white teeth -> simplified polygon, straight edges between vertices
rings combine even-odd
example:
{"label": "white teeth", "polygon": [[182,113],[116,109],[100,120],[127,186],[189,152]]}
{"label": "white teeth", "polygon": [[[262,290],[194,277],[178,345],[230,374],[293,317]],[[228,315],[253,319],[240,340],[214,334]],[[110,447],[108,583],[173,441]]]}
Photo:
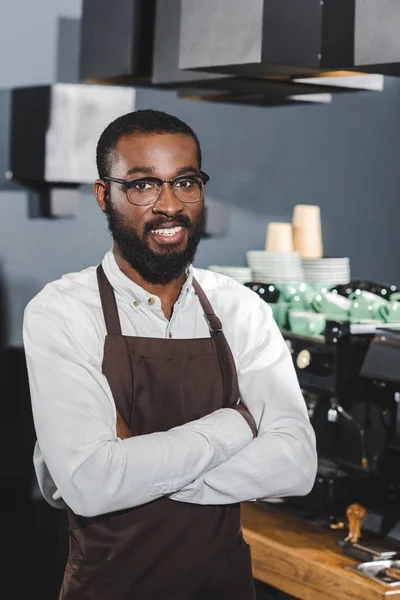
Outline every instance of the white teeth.
{"label": "white teeth", "polygon": [[181,225],[180,227],[170,228],[165,228],[156,230],[152,230],[153,235],[154,234],[167,236],[171,236],[182,230],[182,229]]}

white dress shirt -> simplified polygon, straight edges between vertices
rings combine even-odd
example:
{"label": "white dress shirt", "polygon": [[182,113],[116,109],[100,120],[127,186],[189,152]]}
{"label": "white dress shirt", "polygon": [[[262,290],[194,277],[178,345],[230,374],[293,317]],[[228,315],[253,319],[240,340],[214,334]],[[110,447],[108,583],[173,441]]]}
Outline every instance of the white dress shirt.
{"label": "white dress shirt", "polygon": [[92,516],[140,505],[166,495],[177,501],[201,504],[224,504],[263,498],[305,495],[311,490],[316,474],[316,449],[315,438],[288,348],[273,318],[270,307],[251,290],[234,280],[216,273],[191,267],[169,322],[163,314],[159,298],[151,295],[124,275],[110,250],[101,263],[115,292],[123,335],[159,338],[201,338],[211,336],[200,303],[192,286],[193,275],[198,280],[221,322],[236,363],[241,398],[251,413],[258,427],[258,437],[253,439],[249,426],[239,413],[229,408],[223,408],[203,418],[169,430],[122,440],[116,436],[116,410],[110,387],[101,369],[106,330],[98,288],[95,265],[47,284],[29,303],[24,314],[23,333],[34,421],[37,438],[34,454],[34,465],[40,489],[45,499],[56,508],[68,506],[77,514]]}

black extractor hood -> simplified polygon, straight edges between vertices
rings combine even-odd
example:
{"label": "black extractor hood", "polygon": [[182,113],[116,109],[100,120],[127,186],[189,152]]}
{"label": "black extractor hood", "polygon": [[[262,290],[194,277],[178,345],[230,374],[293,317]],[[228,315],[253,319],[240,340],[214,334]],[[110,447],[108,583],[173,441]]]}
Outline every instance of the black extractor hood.
{"label": "black extractor hood", "polygon": [[296,95],[309,95],[315,92],[319,97],[323,91],[320,86],[302,85],[296,82],[274,82],[214,73],[203,73],[196,71],[185,71],[179,68],[179,45],[181,14],[181,0],[116,0],[112,2],[108,0],[83,0],[81,35],[80,80],[86,83],[118,84],[173,89],[179,93],[180,87],[210,90],[221,98],[220,92],[223,91],[226,98],[232,94],[237,102],[248,103],[249,98],[262,97],[267,99],[267,104],[271,103],[280,105],[287,102],[287,96]]}
{"label": "black extractor hood", "polygon": [[[225,73],[216,69],[212,72],[180,68],[182,28],[187,28],[183,9],[188,6],[180,0],[83,0],[83,8],[81,32],[80,80],[85,83],[91,83],[144,86],[175,90],[179,97],[220,102],[269,106],[331,101],[332,94],[361,90],[382,89],[383,82],[374,83],[358,77],[358,83],[342,85],[346,77],[337,77],[328,81],[322,78],[313,81],[310,77],[305,81],[287,77],[282,70],[277,76],[267,78],[244,71],[237,73]],[[207,19],[203,18],[188,26],[195,26],[196,34],[190,41],[195,47],[199,37],[205,37],[214,31]],[[204,11],[227,7],[225,0],[218,0],[215,5],[207,0],[202,0],[195,5],[202,17]],[[239,35],[236,31],[233,44],[239,44],[235,52],[243,53]],[[262,5],[262,0],[247,0],[249,8]],[[236,7],[236,0],[232,0],[232,7]]]}
{"label": "black extractor hood", "polygon": [[205,89],[183,88],[177,92],[179,98],[187,100],[209,102],[223,104],[228,104],[271,107],[278,107],[290,105],[306,106],[316,104],[330,104],[332,101],[332,94],[324,92],[300,93],[284,94],[278,93],[276,89],[271,89],[266,93],[247,93],[243,91],[238,92],[220,91]]}
{"label": "black extractor hood", "polygon": [[[288,104],[330,102],[334,93],[342,93],[360,90],[383,90],[383,77],[375,75],[371,76],[366,75],[349,78],[345,76],[325,77],[301,79],[251,77],[241,75],[204,72],[199,70],[181,69],[179,65],[179,56],[182,1],[178,0],[157,0],[156,5],[152,84],[173,87],[181,98],[229,103],[252,104],[266,106],[280,106]],[[203,31],[204,27],[199,25],[199,31]]]}
{"label": "black extractor hood", "polygon": [[295,77],[311,75],[318,72],[342,70],[389,75],[400,75],[400,0],[199,0],[181,0],[181,12],[179,68],[255,77]]}
{"label": "black extractor hood", "polygon": [[41,189],[53,187],[78,186],[82,184],[92,183],[97,177],[95,154],[98,139],[103,130],[109,123],[120,115],[135,110],[135,88],[120,86],[103,86],[84,84],[57,83],[49,86],[36,86],[13,89],[11,102],[10,161],[8,168],[8,177],[32,188]]}
{"label": "black extractor hood", "polygon": [[28,215],[32,218],[57,218],[74,217],[77,213],[79,200],[78,195],[79,185],[90,184],[97,178],[96,161],[96,148],[98,139],[105,127],[113,120],[122,114],[132,111],[135,107],[136,92],[135,88],[120,86],[66,83],[16,88],[11,90],[10,111],[9,151],[5,168],[7,179],[23,186],[28,193]]}
{"label": "black extractor hood", "polygon": [[151,84],[154,35],[155,0],[83,0],[82,7],[80,53],[80,80],[84,82],[90,82],[112,84],[134,84],[144,86]]}
{"label": "black extractor hood", "polygon": [[210,84],[217,79],[229,80],[231,76],[214,73],[204,73],[197,71],[183,70],[179,68],[179,45],[181,13],[181,0],[156,0],[153,61],[152,78],[152,83],[156,85],[163,85],[178,86],[182,84],[194,86],[199,85],[202,81],[205,85]]}

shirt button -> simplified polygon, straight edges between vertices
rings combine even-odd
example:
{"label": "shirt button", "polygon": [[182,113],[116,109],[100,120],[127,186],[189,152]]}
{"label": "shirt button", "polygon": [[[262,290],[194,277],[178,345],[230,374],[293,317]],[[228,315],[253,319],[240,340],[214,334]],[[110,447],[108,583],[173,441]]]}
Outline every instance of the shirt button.
{"label": "shirt button", "polygon": [[173,337],[173,336],[172,332],[169,332],[169,338],[172,339]]}
{"label": "shirt button", "polygon": [[139,301],[135,300],[137,301],[133,301],[135,302],[133,303],[135,307],[139,306]]}
{"label": "shirt button", "polygon": [[148,299],[148,303],[151,305],[154,305],[156,301],[155,298],[151,297]]}

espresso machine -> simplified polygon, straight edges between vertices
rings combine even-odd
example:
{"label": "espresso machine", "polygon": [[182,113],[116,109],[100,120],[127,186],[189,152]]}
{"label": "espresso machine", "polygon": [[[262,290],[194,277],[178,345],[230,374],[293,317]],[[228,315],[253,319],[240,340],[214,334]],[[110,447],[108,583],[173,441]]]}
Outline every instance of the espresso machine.
{"label": "espresso machine", "polygon": [[300,515],[314,523],[332,528],[343,526],[346,519],[346,507],[357,502],[366,508],[363,531],[378,538],[400,543],[400,330],[382,325],[359,326],[346,321],[327,321],[324,335],[316,337],[301,336],[285,329],[281,330],[292,356],[294,365],[316,436],[319,462],[314,488],[307,496],[284,498],[280,507]]}

